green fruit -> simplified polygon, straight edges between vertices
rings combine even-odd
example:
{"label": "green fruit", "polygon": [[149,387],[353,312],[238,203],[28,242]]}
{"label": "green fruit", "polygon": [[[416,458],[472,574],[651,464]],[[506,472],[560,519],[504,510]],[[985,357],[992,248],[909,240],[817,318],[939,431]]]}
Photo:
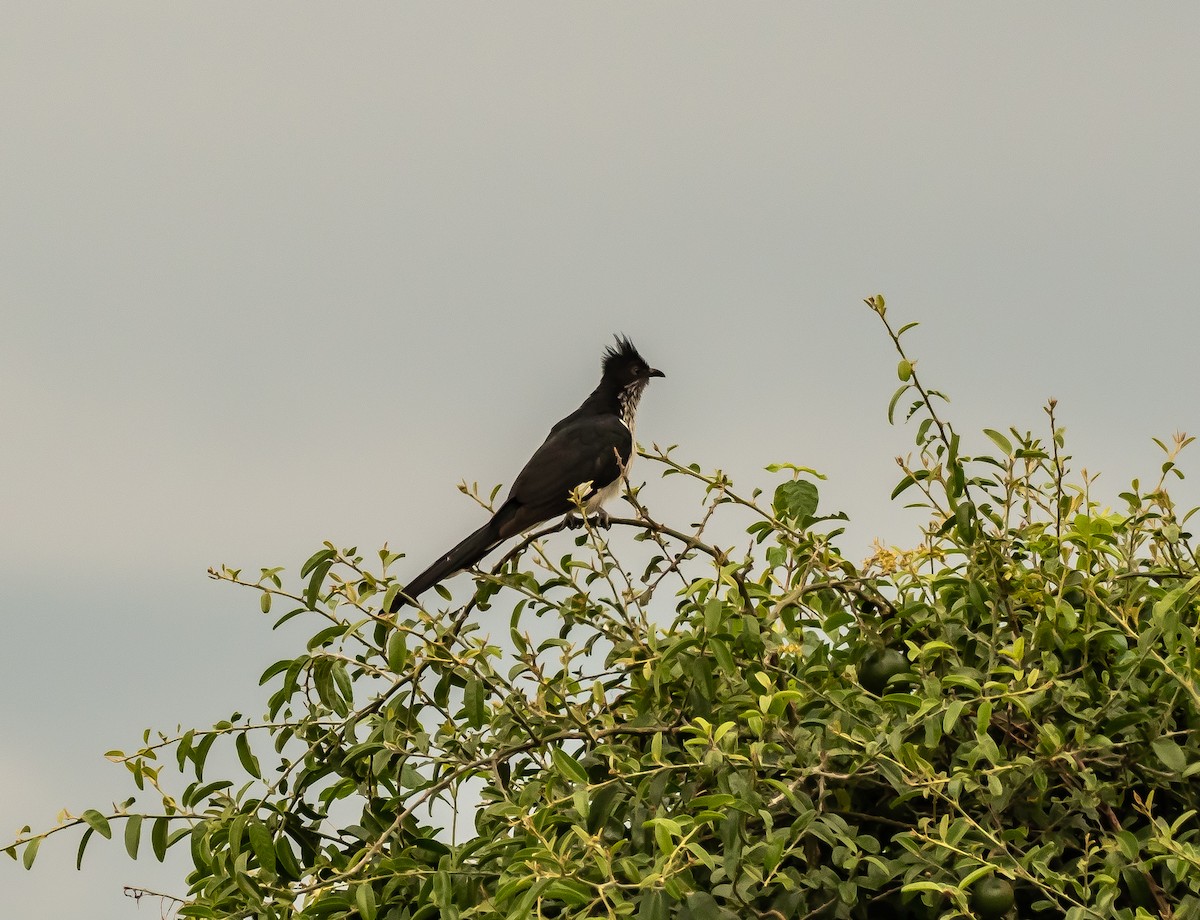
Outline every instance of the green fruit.
{"label": "green fruit", "polygon": [[885,649],[870,656],[858,669],[859,682],[866,689],[877,696],[884,691],[892,677],[909,671],[909,663],[902,653],[894,649]]}
{"label": "green fruit", "polygon": [[970,902],[972,908],[982,920],[997,920],[1007,914],[1014,906],[1015,896],[1013,886],[1006,880],[993,875],[981,880],[973,887]]}

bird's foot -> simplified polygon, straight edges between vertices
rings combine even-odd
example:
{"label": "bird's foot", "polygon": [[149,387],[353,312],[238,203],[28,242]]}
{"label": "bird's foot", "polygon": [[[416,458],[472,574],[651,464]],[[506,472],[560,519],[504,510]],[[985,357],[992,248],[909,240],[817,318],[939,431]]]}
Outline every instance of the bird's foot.
{"label": "bird's foot", "polygon": [[[592,528],[609,529],[611,525],[611,518],[608,512],[599,508],[588,516],[586,521]],[[569,513],[564,520],[564,524],[568,530],[577,530],[584,526],[585,519],[574,513]]]}

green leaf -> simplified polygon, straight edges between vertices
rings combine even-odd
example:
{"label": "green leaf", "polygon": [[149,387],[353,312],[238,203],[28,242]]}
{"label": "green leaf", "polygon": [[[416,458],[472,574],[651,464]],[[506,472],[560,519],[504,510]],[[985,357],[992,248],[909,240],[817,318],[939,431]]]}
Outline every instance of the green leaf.
{"label": "green leaf", "polygon": [[554,747],[551,752],[554,763],[560,773],[569,779],[575,782],[587,784],[588,780],[587,773],[577,760],[560,748]]}
{"label": "green leaf", "polygon": [[992,710],[993,708],[990,700],[982,700],[977,711],[976,728],[976,738],[984,736],[990,726]]}
{"label": "green leaf", "polygon": [[731,676],[739,673],[739,669],[727,644],[720,639],[711,636],[707,642],[707,647],[712,653],[722,671]]}
{"label": "green leaf", "polygon": [[282,836],[275,842],[275,847],[277,859],[277,866],[281,873],[291,880],[298,880],[303,876],[303,871],[286,836]]}
{"label": "green leaf", "polygon": [[1170,770],[1177,773],[1181,773],[1187,768],[1187,758],[1183,749],[1173,740],[1165,738],[1161,738],[1152,742],[1152,747],[1159,760]]}
{"label": "green leaf", "polygon": [[88,809],[81,814],[81,819],[93,829],[99,833],[107,839],[111,839],[112,834],[110,825],[106,817],[98,811],[94,809]]}
{"label": "green leaf", "polygon": [[929,429],[932,425],[934,421],[934,417],[927,417],[919,424],[915,438],[915,443],[922,446],[926,443],[926,437]]}
{"label": "green leaf", "polygon": [[904,383],[893,395],[888,405],[887,416],[889,424],[894,424],[894,420],[895,408],[898,402],[903,395],[910,387],[911,383]]}
{"label": "green leaf", "polygon": [[344,624],[339,623],[327,627],[317,632],[307,641],[306,646],[307,650],[313,651],[319,648],[331,645],[337,640],[345,637],[347,630]]}
{"label": "green leaf", "polygon": [[607,824],[622,795],[622,791],[616,783],[609,783],[601,787],[591,799],[587,816],[587,829],[589,833],[595,834]]}
{"label": "green leaf", "polygon": [[486,709],[485,705],[486,693],[483,682],[477,677],[473,675],[468,681],[464,690],[464,711],[469,725],[475,729],[481,728],[486,723]]}
{"label": "green leaf", "polygon": [[151,834],[151,843],[153,852],[156,858],[159,862],[163,862],[165,858],[167,848],[169,825],[169,820],[166,816],[156,818],[152,827]]}
{"label": "green leaf", "polygon": [[201,739],[199,743],[195,745],[191,752],[191,758],[195,766],[195,774],[198,781],[203,779],[203,772],[207,756],[218,736],[218,731],[212,731],[206,733]]}
{"label": "green leaf", "polygon": [[551,880],[542,893],[544,899],[561,901],[571,907],[579,908],[589,904],[594,896],[593,889],[584,883],[571,879],[560,878]]}
{"label": "green leaf", "polygon": [[334,558],[336,554],[335,550],[331,547],[326,547],[310,556],[301,568],[299,577],[303,578],[308,575],[323,563]]}
{"label": "green leaf", "polygon": [[93,834],[95,829],[90,827],[83,833],[78,847],[76,865],[77,871],[81,869],[84,852],[88,842]]}
{"label": "green leaf", "polygon": [[408,655],[406,640],[406,633],[400,629],[395,629],[388,640],[386,654],[389,671],[398,674],[403,672]]}
{"label": "green leaf", "polygon": [[957,723],[957,721],[965,705],[965,701],[957,699],[950,702],[943,717],[942,727],[944,733],[950,734]]}
{"label": "green leaf", "polygon": [[974,538],[974,506],[968,502],[961,502],[955,510],[956,528],[961,539],[965,542],[971,542]]}
{"label": "green leaf", "polygon": [[984,428],[983,433],[990,439],[1007,455],[1012,454],[1013,450],[1010,440],[1005,436],[999,432],[992,429]]}
{"label": "green leaf", "polygon": [[325,706],[336,711],[342,703],[338,698],[333,678],[333,663],[331,659],[325,658],[314,659],[312,670],[313,680],[319,698]]}
{"label": "green leaf", "polygon": [[233,786],[233,780],[215,780],[209,783],[193,783],[187,788],[182,796],[185,805],[199,805],[208,799],[211,794]]}
{"label": "green leaf", "polygon": [[277,674],[287,670],[292,663],[292,659],[283,659],[274,663],[264,670],[259,679],[259,686],[264,684]]}
{"label": "green leaf", "polygon": [[762,857],[763,872],[770,874],[774,872],[782,857],[786,844],[786,838],[782,835],[772,835],[767,842]]}
{"label": "green leaf", "polygon": [[704,626],[706,631],[710,633],[714,633],[718,632],[724,610],[724,602],[719,598],[710,598],[706,603],[704,609]]}
{"label": "green leaf", "polygon": [[239,814],[229,823],[228,830],[227,845],[231,860],[237,860],[242,852],[242,845],[248,816],[244,814]]}
{"label": "green leaf", "polygon": [[270,832],[263,822],[253,817],[248,823],[247,834],[250,844],[260,866],[271,874],[275,874],[276,858],[274,843]]}
{"label": "green leaf", "polygon": [[954,651],[954,646],[940,640],[932,640],[922,645],[919,651],[920,658],[936,658],[940,652]]}
{"label": "green leaf", "polygon": [[334,660],[331,670],[332,677],[339,691],[340,699],[350,702],[353,698],[353,684],[343,661],[338,660]]}
{"label": "green leaf", "polygon": [[325,578],[332,566],[332,561],[324,561],[314,568],[304,595],[306,607],[311,610],[316,609],[316,603],[319,598],[321,588]]}
{"label": "green leaf", "polygon": [[1140,852],[1140,844],[1136,835],[1129,831],[1125,830],[1121,830],[1114,835],[1123,856],[1131,863],[1135,863],[1139,860]]}
{"label": "green leaf", "polygon": [[646,893],[642,900],[638,916],[640,920],[668,920],[669,914],[669,898],[666,892],[660,888],[655,888]]}
{"label": "green leaf", "polygon": [[[533,906],[550,880],[543,877],[532,883],[519,900],[512,904],[506,916],[508,920],[525,920],[536,915]],[[414,920],[434,920],[445,915],[441,911],[435,911],[426,915],[420,912],[414,915]],[[440,873],[434,877],[434,902],[439,907],[447,898],[440,897],[437,886]],[[522,879],[519,884],[524,885],[528,884],[527,880]],[[521,889],[513,888],[514,892]]]}
{"label": "green leaf", "polygon": [[669,855],[675,851],[674,837],[679,835],[680,829],[678,823],[670,819],[662,818],[655,818],[650,821],[657,847],[663,855]]}
{"label": "green leaf", "polygon": [[309,611],[305,607],[301,606],[295,608],[280,616],[273,624],[273,629],[278,629],[288,621]]}
{"label": "green leaf", "polygon": [[938,894],[942,894],[948,886],[942,883],[919,881],[906,884],[902,886],[901,891],[905,893],[916,892],[933,892]]}
{"label": "green leaf", "polygon": [[28,870],[32,867],[43,837],[36,837],[27,842],[22,858],[22,862],[25,869]]}
{"label": "green leaf", "polygon": [[711,893],[700,891],[694,891],[687,896],[679,915],[680,920],[725,920],[733,915],[721,907]]}
{"label": "green leaf", "polygon": [[143,821],[143,816],[139,814],[129,815],[124,832],[124,841],[127,852],[131,859],[136,859],[138,853],[140,842],[140,834]]}
{"label": "green leaf", "polygon": [[357,886],[355,890],[355,902],[363,920],[375,920],[377,910],[375,894],[372,885],[368,883],[364,883]]}
{"label": "green leaf", "polygon": [[396,597],[400,592],[400,585],[393,583],[388,588],[380,604],[380,610],[385,612],[390,610]]}
{"label": "green leaf", "polygon": [[240,763],[247,773],[256,778],[261,778],[261,769],[258,761],[251,751],[246,732],[239,732],[236,737],[235,745]]}
{"label": "green leaf", "polygon": [[785,520],[803,524],[815,514],[819,499],[817,487],[807,480],[792,480],[781,483],[775,490],[773,504],[776,515]]}
{"label": "green leaf", "polygon": [[897,371],[898,378],[902,381],[906,383],[911,380],[913,367],[911,362],[906,359],[901,359],[898,364]]}

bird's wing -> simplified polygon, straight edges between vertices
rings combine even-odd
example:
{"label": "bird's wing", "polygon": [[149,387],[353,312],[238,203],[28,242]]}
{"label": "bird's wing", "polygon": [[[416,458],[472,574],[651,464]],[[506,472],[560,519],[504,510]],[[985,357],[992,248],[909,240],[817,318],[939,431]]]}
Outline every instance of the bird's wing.
{"label": "bird's wing", "polygon": [[497,515],[503,536],[510,536],[544,520],[572,511],[571,493],[582,484],[592,482],[594,492],[616,481],[629,460],[633,447],[632,434],[617,416],[605,415],[583,418],[552,432],[530,459],[515,480],[504,506]]}

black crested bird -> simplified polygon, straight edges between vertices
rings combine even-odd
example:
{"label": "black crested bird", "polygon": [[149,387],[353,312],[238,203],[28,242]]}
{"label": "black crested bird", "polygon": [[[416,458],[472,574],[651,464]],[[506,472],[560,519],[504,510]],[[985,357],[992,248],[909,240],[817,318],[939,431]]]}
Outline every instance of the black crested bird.
{"label": "black crested bird", "polygon": [[420,594],[459,571],[472,566],[504,540],[556,516],[570,513],[576,508],[572,495],[582,486],[591,483],[582,497],[585,511],[606,517],[600,506],[619,492],[621,479],[633,458],[635,417],[639,400],[651,377],[665,377],[661,371],[650,367],[627,337],[616,337],[616,344],[605,349],[601,381],[580,407],[557,423],[514,481],[508,496],[489,521],[442,556],[404,587],[389,606],[389,612],[415,601]]}

